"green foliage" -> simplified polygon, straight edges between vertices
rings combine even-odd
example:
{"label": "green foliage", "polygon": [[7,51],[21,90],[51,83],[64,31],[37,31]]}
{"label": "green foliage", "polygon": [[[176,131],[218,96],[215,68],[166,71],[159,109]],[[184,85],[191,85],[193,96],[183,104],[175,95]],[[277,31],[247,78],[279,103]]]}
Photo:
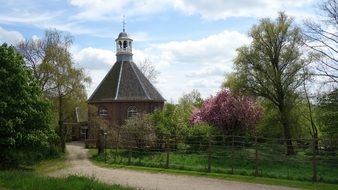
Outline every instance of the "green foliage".
{"label": "green foliage", "polygon": [[326,94],[319,98],[318,115],[318,119],[321,124],[321,131],[327,136],[332,138],[334,137],[338,137],[338,89],[334,89],[334,90]]}
{"label": "green foliage", "polygon": [[155,111],[152,115],[152,119],[156,128],[156,132],[157,136],[160,140],[163,140],[174,139],[174,140],[176,144],[184,139],[187,133],[188,127],[188,119],[185,107],[168,103],[166,103],[163,110],[164,111],[160,110]]}
{"label": "green foliage", "polygon": [[[264,98],[269,101],[278,109],[280,122],[282,123],[284,138],[291,139],[290,111],[295,104],[297,96],[297,90],[304,82],[309,77],[305,66],[312,60],[306,58],[302,50],[303,42],[303,37],[300,28],[294,25],[293,20],[283,13],[280,13],[278,18],[274,21],[268,18],[262,19],[258,25],[253,26],[249,34],[252,39],[251,45],[243,46],[237,50],[237,56],[235,60],[235,72],[229,76],[229,82],[225,82],[225,86],[236,92],[240,92]],[[291,140],[287,140],[287,154],[294,154]]]}
{"label": "green foliage", "polygon": [[211,126],[206,123],[201,122],[195,124],[189,128],[189,133],[187,137],[185,142],[190,145],[191,149],[194,150],[201,150],[206,149],[207,146],[206,145],[213,140],[213,137],[219,133],[221,132],[216,129],[216,128]]}
{"label": "green foliage", "polygon": [[204,101],[201,96],[201,94],[198,90],[194,89],[189,93],[185,94],[179,99],[179,105],[186,106],[190,106],[190,108],[191,110],[191,107],[195,107],[199,108],[203,106]]}
{"label": "green foliage", "polygon": [[86,103],[87,95],[85,89],[85,84],[90,83],[91,79],[87,76],[82,68],[76,68],[69,50],[73,41],[73,37],[60,31],[54,30],[46,30],[44,38],[36,40],[29,40],[21,42],[17,45],[17,48],[24,57],[26,62],[26,65],[31,68],[38,83],[40,88],[48,98],[52,101],[53,105],[54,125],[59,125],[59,129],[60,145],[63,152],[65,147],[65,142],[66,130],[63,125],[64,121],[76,122],[75,108],[79,107],[83,110],[87,110]]}
{"label": "green foliage", "polygon": [[13,189],[38,190],[51,190],[49,189],[58,190],[92,190],[96,189],[105,190],[131,190],[134,188],[123,187],[119,185],[112,185],[104,184],[99,182],[94,178],[90,178],[78,176],[69,176],[65,178],[55,178],[43,176],[37,174],[32,172],[18,171],[0,171],[0,188],[3,187]]}
{"label": "green foliage", "polygon": [[135,117],[134,117],[127,119],[125,124],[122,126],[121,135],[124,140],[126,141],[123,143],[130,147],[144,148],[147,147],[153,146],[154,142],[155,142],[156,138],[155,130],[151,119],[149,115],[141,115],[139,114]]}
{"label": "green foliage", "polygon": [[10,166],[16,166],[20,164],[25,164],[33,160],[45,157],[49,153],[50,145],[50,141],[56,138],[55,134],[50,126],[51,116],[51,112],[50,105],[47,99],[45,99],[37,83],[30,70],[26,67],[21,55],[17,53],[13,47],[9,47],[4,43],[0,48],[0,102],[0,167]]}
{"label": "green foliage", "polygon": [[[256,127],[258,134],[265,137],[274,138],[279,138],[284,135],[283,132],[282,123],[280,122],[278,109],[269,101],[262,99],[259,102],[264,114]],[[310,123],[307,117],[308,110],[307,109],[307,105],[301,101],[297,101],[291,110],[290,113],[289,123],[291,127],[291,133],[294,138],[308,138],[310,134],[309,133],[309,127]]]}

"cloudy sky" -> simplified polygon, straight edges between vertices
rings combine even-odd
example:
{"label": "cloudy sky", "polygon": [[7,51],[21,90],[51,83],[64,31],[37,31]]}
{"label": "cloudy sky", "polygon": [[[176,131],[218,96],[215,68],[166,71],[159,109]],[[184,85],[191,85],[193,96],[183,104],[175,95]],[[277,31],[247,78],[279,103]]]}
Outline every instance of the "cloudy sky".
{"label": "cloudy sky", "polygon": [[218,91],[226,73],[231,72],[236,48],[248,43],[250,39],[246,36],[252,25],[257,24],[261,18],[270,17],[274,19],[279,11],[284,11],[289,15],[294,17],[296,22],[300,24],[307,18],[315,18],[315,8],[319,2],[315,0],[169,0],[37,0],[0,0],[0,43],[5,42],[14,44],[22,39],[38,38],[42,37],[46,29],[54,28],[69,33],[74,36],[74,44],[71,50],[75,61],[78,66],[84,68],[93,81],[91,85],[87,87],[88,97],[92,93],[110,68],[115,62],[115,40],[122,29],[122,19],[124,14],[126,18],[126,30],[134,41],[133,45],[134,61],[137,63],[147,58],[153,62],[160,74],[155,85],[165,98],[170,102],[176,102],[179,97],[193,89],[200,91],[204,97],[208,97]]}

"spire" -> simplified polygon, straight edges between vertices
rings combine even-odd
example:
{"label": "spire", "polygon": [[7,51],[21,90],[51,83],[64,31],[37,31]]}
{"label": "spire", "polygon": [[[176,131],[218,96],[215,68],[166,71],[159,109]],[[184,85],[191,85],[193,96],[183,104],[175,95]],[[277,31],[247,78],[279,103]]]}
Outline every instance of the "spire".
{"label": "spire", "polygon": [[125,32],[125,26],[126,24],[125,19],[125,15],[123,15],[123,23],[122,21],[123,27],[123,32]]}
{"label": "spire", "polygon": [[116,51],[117,61],[132,61],[132,40],[125,31],[125,27],[126,23],[125,21],[125,17],[123,14],[123,23],[122,21],[123,31],[117,36],[119,37],[115,40],[116,44]]}

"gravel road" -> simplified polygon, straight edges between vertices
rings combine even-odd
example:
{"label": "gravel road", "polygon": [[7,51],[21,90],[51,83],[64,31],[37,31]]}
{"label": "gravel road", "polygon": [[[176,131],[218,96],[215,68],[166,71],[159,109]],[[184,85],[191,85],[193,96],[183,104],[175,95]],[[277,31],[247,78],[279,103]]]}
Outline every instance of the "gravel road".
{"label": "gravel road", "polygon": [[127,169],[111,169],[99,167],[93,164],[88,160],[87,151],[84,147],[84,144],[80,142],[74,142],[67,144],[67,152],[68,150],[67,162],[69,162],[69,167],[52,173],[49,176],[61,177],[73,174],[93,177],[105,183],[112,183],[119,184],[126,186],[136,187],[137,189],[156,190],[295,190],[292,188],[284,187],[249,183],[237,182],[215,179],[204,177],[200,177],[180,175],[176,175],[157,173],[153,173],[129,170]]}

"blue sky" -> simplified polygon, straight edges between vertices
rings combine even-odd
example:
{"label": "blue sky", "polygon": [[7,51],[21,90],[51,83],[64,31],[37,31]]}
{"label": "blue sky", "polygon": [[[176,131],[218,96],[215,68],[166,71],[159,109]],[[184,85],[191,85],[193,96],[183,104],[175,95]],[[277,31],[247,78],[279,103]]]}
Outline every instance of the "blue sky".
{"label": "blue sky", "polygon": [[270,17],[274,19],[279,11],[284,11],[289,15],[294,17],[296,23],[301,24],[304,19],[316,19],[316,7],[320,1],[310,0],[216,0],[91,0],[34,0],[0,0],[0,42],[15,43],[26,38],[41,38],[46,29],[54,28],[69,33],[74,36],[74,44],[71,50],[74,60],[78,66],[84,68],[87,74],[91,76],[93,83],[86,88],[89,97],[110,68],[115,62],[115,39],[122,30],[122,16],[126,17],[126,30],[134,41],[133,45],[134,61],[138,63],[147,58],[153,62],[160,74],[155,85],[165,98],[170,102],[177,102],[178,98],[194,89],[200,91],[205,99],[219,90],[225,74],[232,71],[232,62],[236,54],[235,49],[250,42],[247,34],[253,24],[257,24],[261,18]]}

